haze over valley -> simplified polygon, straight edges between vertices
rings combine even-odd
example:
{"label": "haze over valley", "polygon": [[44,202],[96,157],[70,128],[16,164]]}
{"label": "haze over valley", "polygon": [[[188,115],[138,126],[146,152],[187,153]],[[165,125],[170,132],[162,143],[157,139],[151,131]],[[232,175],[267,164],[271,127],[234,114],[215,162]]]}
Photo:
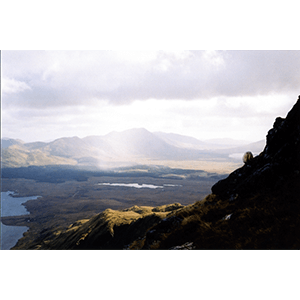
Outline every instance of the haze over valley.
{"label": "haze over valley", "polygon": [[[200,167],[207,171],[212,171],[214,167],[220,173],[227,173],[231,171],[239,164],[241,164],[242,154],[248,150],[252,151],[257,154],[261,152],[265,144],[264,140],[254,143],[229,139],[218,139],[202,141],[192,137],[169,133],[158,132],[152,133],[143,128],[127,130],[122,132],[112,132],[103,136],[90,136],[83,138],[74,137],[62,138],[49,142],[38,142],[26,143],[21,140],[8,139],[2,139],[2,168],[13,167],[38,166],[49,165],[71,165],[83,168],[106,169],[140,164],[153,165],[160,165],[190,169],[196,169]],[[209,168],[207,161],[212,162]]]}

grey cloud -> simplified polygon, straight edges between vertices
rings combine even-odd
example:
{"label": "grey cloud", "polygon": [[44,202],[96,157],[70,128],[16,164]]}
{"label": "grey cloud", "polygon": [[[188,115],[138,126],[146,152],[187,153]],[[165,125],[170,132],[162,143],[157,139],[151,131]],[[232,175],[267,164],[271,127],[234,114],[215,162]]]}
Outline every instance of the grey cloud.
{"label": "grey cloud", "polygon": [[160,52],[154,59],[142,62],[128,61],[116,57],[112,51],[70,52],[30,52],[25,51],[9,52],[4,51],[2,55],[3,59],[2,73],[4,77],[21,81],[31,88],[14,94],[3,94],[3,105],[14,105],[41,108],[56,106],[70,106],[91,104],[98,100],[107,100],[114,104],[125,104],[135,100],[142,100],[151,98],[162,99],[182,99],[187,100],[226,96],[245,96],[266,95],[270,93],[288,93],[298,91],[300,82],[300,51],[219,51],[209,55],[203,51],[190,51],[187,56],[180,57],[168,53]]}
{"label": "grey cloud", "polygon": [[[206,61],[203,56],[203,52],[193,52],[193,56],[188,58],[183,61],[173,61],[167,71],[162,71],[156,68],[149,69],[141,81],[141,89],[134,91],[134,96],[144,99],[148,97],[171,99],[190,99],[205,98],[225,96],[244,96],[265,95],[271,93],[278,93],[294,91],[299,88],[300,80],[300,51],[222,51],[218,53],[223,60],[223,64],[219,65],[215,65],[211,62]],[[116,99],[123,94],[130,98],[133,95],[129,92],[130,86],[125,87],[121,86],[118,90],[118,94],[111,94]],[[155,63],[159,65],[159,60]]]}
{"label": "grey cloud", "polygon": [[225,53],[227,64],[227,68],[223,72],[223,76],[218,78],[223,78],[220,84],[219,92],[227,96],[262,95],[270,93],[295,91],[299,88],[300,78],[300,51],[230,51]]}

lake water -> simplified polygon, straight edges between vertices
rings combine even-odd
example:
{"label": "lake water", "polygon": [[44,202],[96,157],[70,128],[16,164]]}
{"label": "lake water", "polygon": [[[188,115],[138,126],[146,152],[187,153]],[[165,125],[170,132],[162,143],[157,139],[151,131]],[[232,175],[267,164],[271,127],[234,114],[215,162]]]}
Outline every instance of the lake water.
{"label": "lake water", "polygon": [[[12,195],[15,195],[14,192],[9,191],[7,192],[1,192],[1,217],[9,216],[26,215],[30,213],[26,209],[22,204],[29,200],[35,200],[40,196],[22,197],[12,197]],[[29,228],[30,227],[24,226],[9,226],[5,225],[0,222],[1,227],[0,231],[1,247],[2,250],[7,250],[11,249]]]}
{"label": "lake water", "polygon": [[169,187],[181,186],[182,185],[164,184],[163,186],[159,186],[150,184],[144,184],[132,183],[128,184],[122,183],[98,183],[98,185],[108,186],[121,187],[131,187],[140,189],[141,188],[148,188],[153,189]]}

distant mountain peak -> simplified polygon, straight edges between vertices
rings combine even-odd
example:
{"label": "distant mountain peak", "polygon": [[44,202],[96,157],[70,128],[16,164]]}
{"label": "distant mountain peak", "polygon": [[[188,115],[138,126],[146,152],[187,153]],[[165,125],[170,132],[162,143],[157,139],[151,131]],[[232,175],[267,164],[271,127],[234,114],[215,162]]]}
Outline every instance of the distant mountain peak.
{"label": "distant mountain peak", "polygon": [[[216,145],[204,142],[192,137],[173,133],[169,133],[157,132],[153,133],[144,128],[132,128],[120,132],[114,131],[102,136],[89,136],[82,138],[76,136],[59,138],[49,142],[41,142],[21,143],[15,140],[4,140],[2,144],[3,149],[7,148],[5,157],[2,158],[3,165],[12,165],[12,159],[15,167],[22,166],[17,163],[19,160],[14,159],[21,155],[20,151],[26,151],[31,154],[36,154],[35,151],[41,151],[46,156],[58,162],[53,156],[76,160],[80,166],[95,166],[95,162],[100,161],[99,166],[106,162],[126,162],[135,163],[142,159],[153,160],[172,160],[176,161],[197,160],[203,160],[215,158],[219,159],[230,160],[229,156],[234,152],[240,152],[239,149],[231,149],[224,151],[233,145]],[[30,165],[35,164],[42,165],[44,161],[38,161],[38,160],[25,162]],[[21,149],[11,149],[12,144]],[[251,151],[255,151],[253,146],[249,146]]]}
{"label": "distant mountain peak", "polygon": [[128,129],[122,132],[146,132],[150,133],[151,132],[144,128],[131,128],[133,129]]}
{"label": "distant mountain peak", "polygon": [[1,148],[4,149],[14,145],[23,145],[24,143],[25,142],[19,139],[2,138],[1,139]]}

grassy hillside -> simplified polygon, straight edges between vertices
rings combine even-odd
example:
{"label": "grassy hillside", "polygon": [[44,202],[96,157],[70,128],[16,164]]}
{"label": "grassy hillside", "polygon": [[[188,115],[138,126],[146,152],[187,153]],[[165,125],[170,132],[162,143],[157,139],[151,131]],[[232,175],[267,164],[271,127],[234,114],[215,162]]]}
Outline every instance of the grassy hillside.
{"label": "grassy hillside", "polygon": [[130,208],[122,210],[116,210],[108,209],[90,219],[79,220],[74,223],[64,230],[58,229],[52,231],[48,231],[43,237],[39,236],[30,243],[24,246],[20,240],[14,249],[72,249],[120,249],[120,245],[128,245],[145,233],[151,227],[171,213],[183,207],[181,204],[176,203],[169,205],[163,205],[158,207],[140,206],[134,206]]}
{"label": "grassy hillside", "polygon": [[67,158],[51,155],[38,149],[34,150],[28,150],[22,146],[14,145],[7,148],[2,149],[1,162],[2,168],[19,167],[33,166],[56,165],[75,165],[78,163],[73,159]]}

